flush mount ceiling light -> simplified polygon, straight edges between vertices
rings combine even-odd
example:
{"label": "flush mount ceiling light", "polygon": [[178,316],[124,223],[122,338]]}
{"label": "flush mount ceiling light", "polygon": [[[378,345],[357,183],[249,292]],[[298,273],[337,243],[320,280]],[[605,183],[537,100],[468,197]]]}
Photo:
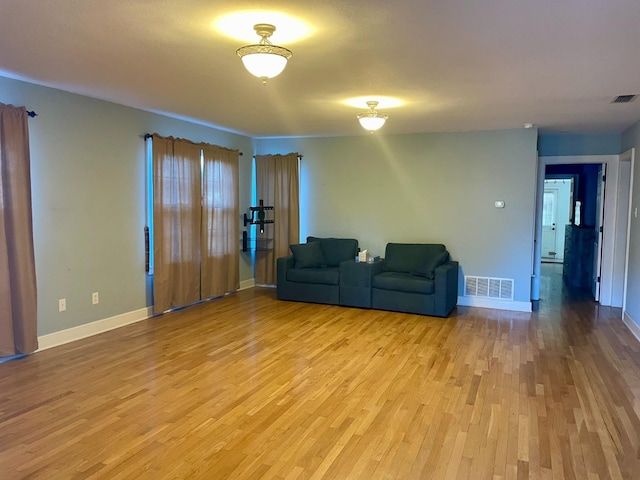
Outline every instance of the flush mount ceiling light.
{"label": "flush mount ceiling light", "polygon": [[370,132],[373,132],[381,128],[389,117],[388,114],[382,113],[377,112],[375,108],[379,103],[376,101],[368,101],[367,104],[371,110],[367,112],[361,113],[356,115],[362,127]]}
{"label": "flush mount ceiling light", "polygon": [[258,44],[249,45],[239,48],[236,52],[241,59],[246,69],[253,75],[261,79],[264,85],[267,80],[280,74],[286,66],[287,62],[292,56],[292,52],[286,48],[274,45],[268,40],[276,29],[275,26],[268,24],[256,24],[254,27],[256,33],[262,38]]}

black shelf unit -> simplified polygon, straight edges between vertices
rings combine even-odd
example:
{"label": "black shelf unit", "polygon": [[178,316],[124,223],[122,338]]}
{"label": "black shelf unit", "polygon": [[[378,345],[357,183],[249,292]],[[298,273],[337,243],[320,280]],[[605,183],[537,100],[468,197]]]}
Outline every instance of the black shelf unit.
{"label": "black shelf unit", "polygon": [[249,238],[247,230],[243,231],[242,244],[242,252],[255,251],[269,251],[273,249],[273,239],[263,238]]}

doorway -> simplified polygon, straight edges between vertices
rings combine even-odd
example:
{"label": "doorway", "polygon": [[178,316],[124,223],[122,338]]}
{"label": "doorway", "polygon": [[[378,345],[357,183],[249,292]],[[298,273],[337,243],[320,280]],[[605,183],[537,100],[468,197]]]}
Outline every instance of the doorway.
{"label": "doorway", "polygon": [[[613,303],[616,296],[614,291],[619,283],[615,280],[621,275],[619,269],[614,269],[614,265],[620,255],[624,256],[624,250],[614,249],[616,235],[626,233],[618,231],[622,228],[617,222],[610,220],[616,218],[619,203],[618,199],[620,195],[629,195],[629,191],[619,192],[618,180],[620,159],[620,155],[588,155],[579,156],[539,157],[538,166],[538,175],[536,200],[535,237],[533,257],[533,271],[531,287],[531,299],[535,301],[540,300],[540,271],[542,260],[542,232],[544,185],[544,180],[548,166],[572,165],[597,169],[603,164],[607,164],[607,187],[604,197],[604,219],[603,227],[600,284],[600,304],[607,306],[621,306]],[[597,180],[582,187],[578,186],[582,193],[583,198],[594,199],[581,204],[580,211],[571,213],[573,222],[580,216],[580,230],[590,227],[593,231],[595,227]],[[593,264],[593,255],[589,255],[590,262],[583,262]],[[580,200],[574,196],[573,204]]]}
{"label": "doorway", "polygon": [[593,297],[598,303],[600,300],[601,284],[601,275],[603,247],[604,206],[604,202],[606,191],[606,164],[600,164],[598,171],[596,201],[595,232],[593,246],[592,290]]}
{"label": "doorway", "polygon": [[543,209],[542,220],[542,262],[549,263],[562,263],[564,259],[565,241],[565,227],[570,221],[570,214],[572,206],[574,183],[574,178],[545,178],[544,183]]}

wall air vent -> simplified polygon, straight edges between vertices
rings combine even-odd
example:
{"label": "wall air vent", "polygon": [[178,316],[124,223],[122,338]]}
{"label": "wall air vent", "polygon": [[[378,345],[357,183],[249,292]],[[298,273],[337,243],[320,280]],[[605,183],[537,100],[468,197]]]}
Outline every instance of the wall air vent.
{"label": "wall air vent", "polygon": [[629,94],[631,95],[620,95],[614,98],[612,102],[610,103],[629,103],[635,100],[635,98],[639,95],[633,94]]}
{"label": "wall air vent", "polygon": [[489,298],[503,300],[513,300],[514,290],[514,280],[510,279],[483,277],[471,276],[465,276],[465,296]]}

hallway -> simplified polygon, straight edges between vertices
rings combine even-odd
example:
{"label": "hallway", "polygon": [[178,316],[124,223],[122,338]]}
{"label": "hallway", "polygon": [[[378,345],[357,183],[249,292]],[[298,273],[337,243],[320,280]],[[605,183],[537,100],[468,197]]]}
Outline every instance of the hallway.
{"label": "hallway", "polygon": [[[544,263],[541,264],[540,310],[547,309],[557,310],[563,303],[567,305],[580,304],[585,304],[585,306],[591,304],[595,307],[608,309],[606,313],[609,316],[621,316],[621,312],[620,308],[602,307],[594,301],[593,296],[590,290],[569,287],[563,278],[563,263]],[[615,313],[616,309],[619,313]]]}

